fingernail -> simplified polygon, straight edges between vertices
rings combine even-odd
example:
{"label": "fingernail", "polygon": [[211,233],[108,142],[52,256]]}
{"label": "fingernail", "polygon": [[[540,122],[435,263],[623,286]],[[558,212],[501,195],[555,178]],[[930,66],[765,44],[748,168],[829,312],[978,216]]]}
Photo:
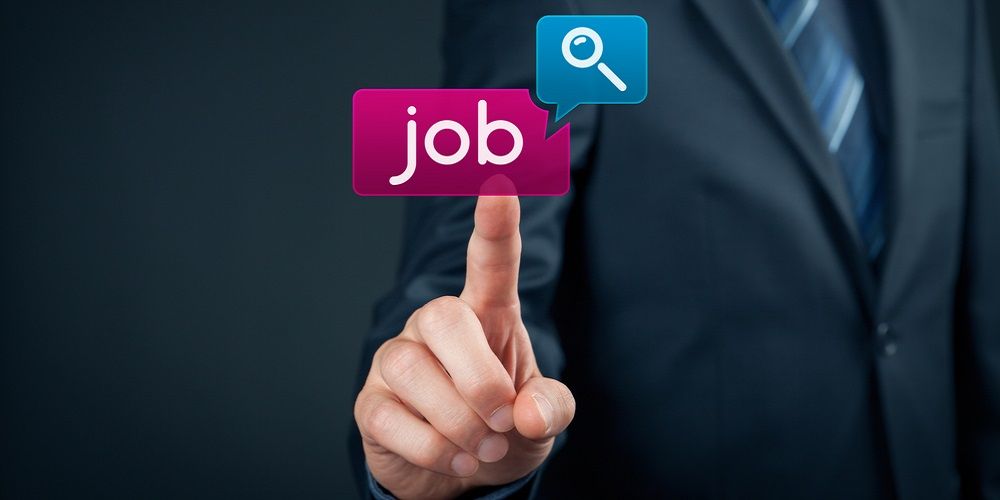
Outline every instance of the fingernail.
{"label": "fingernail", "polygon": [[546,426],[545,432],[547,433],[551,430],[554,412],[554,408],[551,404],[543,395],[536,393],[531,396],[534,401],[538,410],[544,421]]}
{"label": "fingernail", "polygon": [[477,452],[479,460],[488,463],[496,462],[502,459],[507,453],[509,445],[507,439],[503,436],[499,434],[492,434],[481,441],[478,447]]}
{"label": "fingernail", "polygon": [[494,431],[501,432],[505,432],[510,430],[514,427],[513,412],[513,406],[509,404],[496,409],[488,419],[488,424]]}
{"label": "fingernail", "polygon": [[478,463],[475,457],[465,452],[458,452],[453,458],[451,462],[451,466],[455,473],[460,476],[469,476],[476,472]]}

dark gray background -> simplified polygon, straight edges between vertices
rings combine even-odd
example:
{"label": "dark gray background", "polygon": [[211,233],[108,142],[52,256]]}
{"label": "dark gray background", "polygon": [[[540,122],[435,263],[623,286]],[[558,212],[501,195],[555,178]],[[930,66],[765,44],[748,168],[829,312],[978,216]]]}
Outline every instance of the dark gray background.
{"label": "dark gray background", "polygon": [[369,324],[372,302],[389,287],[398,253],[402,204],[399,199],[361,199],[352,193],[350,179],[351,94],[361,86],[438,86],[440,73],[439,41],[441,2],[259,2],[241,0],[229,2],[79,2],[62,5],[5,2],[0,13],[4,89],[2,93],[2,276],[0,380],[0,497],[132,497],[349,498],[354,495],[344,440],[351,416],[353,381],[361,337]]}
{"label": "dark gray background", "polygon": [[242,2],[56,4],[4,2],[0,14],[3,91],[0,97],[2,236],[0,332],[0,497],[151,497],[340,498],[354,496],[343,439],[351,420],[352,387],[359,343],[368,325],[372,302],[390,286],[399,244],[401,200],[354,197],[350,187],[350,98],[359,87],[434,87],[440,82],[441,1],[321,2]]}

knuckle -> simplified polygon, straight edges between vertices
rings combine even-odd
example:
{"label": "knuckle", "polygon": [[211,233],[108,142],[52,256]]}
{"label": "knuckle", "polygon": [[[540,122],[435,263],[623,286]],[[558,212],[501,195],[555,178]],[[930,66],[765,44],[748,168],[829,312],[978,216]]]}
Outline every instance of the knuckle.
{"label": "knuckle", "polygon": [[429,354],[417,344],[407,341],[394,341],[385,343],[382,351],[380,368],[383,378],[388,381],[405,379],[421,366],[428,359]]}
{"label": "knuckle", "polygon": [[413,464],[426,469],[434,469],[441,460],[442,456],[446,453],[446,445],[442,437],[433,436],[416,442],[411,457]]}
{"label": "knuckle", "polygon": [[486,404],[502,398],[506,391],[503,383],[487,373],[478,373],[468,378],[463,385],[463,392],[468,399],[478,404]]}
{"label": "knuckle", "polygon": [[432,333],[436,332],[447,331],[463,323],[468,319],[471,308],[458,297],[450,296],[442,296],[431,301],[422,307],[417,318],[417,325],[421,332]]}
{"label": "knuckle", "polygon": [[387,438],[391,437],[394,431],[394,410],[391,405],[383,401],[370,405],[362,420],[368,435],[378,442],[384,442]]}
{"label": "knuckle", "polygon": [[[363,389],[354,402],[353,413],[355,421],[360,428],[364,425],[365,409],[367,405],[367,395]],[[360,430],[364,433],[364,428]]]}
{"label": "knuckle", "polygon": [[376,350],[373,356],[372,371],[378,371],[378,367],[382,364],[386,351],[391,349],[396,344],[402,340],[398,337],[393,337],[382,343]]}
{"label": "knuckle", "polygon": [[486,435],[486,427],[475,413],[466,407],[461,409],[453,409],[451,408],[443,410],[439,421],[435,427],[439,432],[453,440],[460,443],[464,443],[471,446],[476,444],[477,438]]}

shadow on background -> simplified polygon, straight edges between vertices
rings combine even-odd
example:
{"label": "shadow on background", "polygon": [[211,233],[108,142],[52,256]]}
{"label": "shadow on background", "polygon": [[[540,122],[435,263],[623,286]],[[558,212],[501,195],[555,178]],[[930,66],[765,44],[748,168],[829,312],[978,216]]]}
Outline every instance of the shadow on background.
{"label": "shadow on background", "polygon": [[[22,3],[0,7],[5,90],[0,95],[2,244],[0,327],[0,497],[145,498],[163,497],[342,498],[355,495],[343,441],[351,421],[352,387],[360,338],[368,327],[372,302],[389,287],[398,252],[401,200],[355,198],[350,187],[350,98],[359,87],[434,87],[440,79],[441,2],[395,0],[384,2],[199,2],[154,6],[125,2],[60,5]],[[993,26],[1000,26],[1000,6],[993,5]]]}

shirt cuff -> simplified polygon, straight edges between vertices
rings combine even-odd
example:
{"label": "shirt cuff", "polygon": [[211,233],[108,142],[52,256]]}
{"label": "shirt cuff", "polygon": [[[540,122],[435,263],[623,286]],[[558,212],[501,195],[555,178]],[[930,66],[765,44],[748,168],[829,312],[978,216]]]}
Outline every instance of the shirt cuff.
{"label": "shirt cuff", "polygon": [[[462,498],[474,498],[480,500],[502,500],[510,497],[518,493],[522,488],[526,487],[536,475],[537,470],[513,482],[504,485],[493,487],[495,489],[481,488],[477,489],[473,496],[463,495]],[[397,500],[392,494],[378,483],[372,475],[366,464],[365,466],[368,480],[369,489],[373,497],[378,500]]]}

